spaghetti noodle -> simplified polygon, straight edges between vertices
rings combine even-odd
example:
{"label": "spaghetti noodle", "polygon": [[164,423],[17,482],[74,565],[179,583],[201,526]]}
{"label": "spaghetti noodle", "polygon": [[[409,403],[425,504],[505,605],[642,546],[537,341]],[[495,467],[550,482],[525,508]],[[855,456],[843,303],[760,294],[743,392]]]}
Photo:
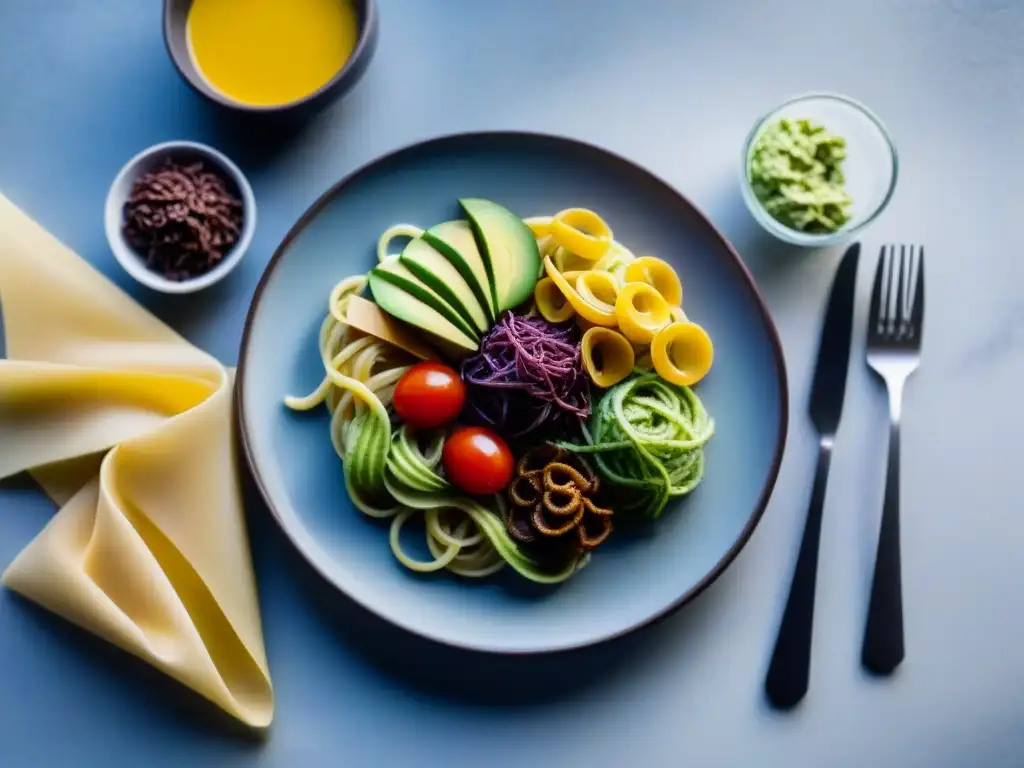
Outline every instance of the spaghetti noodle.
{"label": "spaghetti noodle", "polygon": [[[295,411],[309,411],[323,403],[331,414],[329,431],[333,448],[344,465],[347,490],[354,505],[370,518],[391,519],[389,542],[395,558],[411,571],[426,572],[446,569],[465,577],[486,577],[501,569],[507,563],[531,580],[552,584],[567,578],[584,563],[575,560],[554,571],[544,570],[520,551],[505,530],[503,500],[495,496],[496,513],[479,502],[459,496],[438,472],[445,436],[442,430],[418,436],[406,425],[392,431],[389,409],[396,383],[411,366],[411,357],[384,341],[355,330],[346,321],[347,304],[366,289],[367,277],[359,274],[339,281],[329,294],[328,313],[321,326],[318,344],[325,375],[319,385],[305,397],[286,396],[284,404]],[[419,511],[423,512],[430,560],[418,560],[406,553],[401,542],[402,527]],[[398,237],[418,237],[422,230],[404,223],[387,229],[378,240],[377,254],[379,262],[389,258],[388,247]]]}

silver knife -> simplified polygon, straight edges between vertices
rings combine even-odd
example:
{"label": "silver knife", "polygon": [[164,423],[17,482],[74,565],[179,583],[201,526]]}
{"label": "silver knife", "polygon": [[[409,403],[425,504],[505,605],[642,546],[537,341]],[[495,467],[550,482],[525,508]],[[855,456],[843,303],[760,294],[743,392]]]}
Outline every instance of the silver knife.
{"label": "silver knife", "polygon": [[831,456],[843,406],[850,352],[860,244],[855,242],[845,253],[833,282],[821,337],[810,399],[810,417],[820,437],[818,462],[801,544],[788,597],[765,682],[765,691],[770,702],[778,708],[787,709],[796,705],[808,690],[816,578],[823,508]]}

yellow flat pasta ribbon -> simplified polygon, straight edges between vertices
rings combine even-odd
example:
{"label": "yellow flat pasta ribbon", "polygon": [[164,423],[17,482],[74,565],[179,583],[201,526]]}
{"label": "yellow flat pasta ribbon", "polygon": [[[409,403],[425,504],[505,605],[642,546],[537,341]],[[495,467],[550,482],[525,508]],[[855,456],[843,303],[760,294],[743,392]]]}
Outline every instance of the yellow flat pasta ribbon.
{"label": "yellow flat pasta ribbon", "polygon": [[554,265],[550,257],[545,257],[544,264],[547,275],[562,293],[565,298],[580,317],[597,325],[616,326],[616,319],[613,305],[597,306],[590,303],[574,289],[568,281],[586,272],[560,273]]}
{"label": "yellow flat pasta ribbon", "polygon": [[218,361],[181,338],[0,195],[0,292],[8,360],[0,360],[0,479],[29,470],[61,509],[2,574],[5,586],[148,662],[253,728],[267,728],[273,717],[274,699],[264,645],[233,441],[232,375]]}

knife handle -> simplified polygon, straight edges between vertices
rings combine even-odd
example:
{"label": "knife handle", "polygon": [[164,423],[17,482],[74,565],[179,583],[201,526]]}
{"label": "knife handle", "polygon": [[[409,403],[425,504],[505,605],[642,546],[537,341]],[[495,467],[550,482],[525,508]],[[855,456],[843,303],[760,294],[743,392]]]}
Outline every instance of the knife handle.
{"label": "knife handle", "polygon": [[811,497],[798,556],[788,597],[765,682],[765,689],[768,699],[776,708],[787,709],[796,705],[804,696],[808,688],[817,568],[824,501],[833,445],[832,437],[822,437]]}
{"label": "knife handle", "polygon": [[898,416],[894,416],[891,426],[884,503],[862,652],[862,664],[868,671],[881,676],[891,675],[903,660],[905,654],[902,603],[899,503],[900,432]]}

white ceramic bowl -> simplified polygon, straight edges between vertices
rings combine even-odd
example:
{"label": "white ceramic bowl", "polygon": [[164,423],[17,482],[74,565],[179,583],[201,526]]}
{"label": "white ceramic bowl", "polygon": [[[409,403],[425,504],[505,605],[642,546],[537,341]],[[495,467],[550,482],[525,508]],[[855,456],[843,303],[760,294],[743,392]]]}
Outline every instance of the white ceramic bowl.
{"label": "white ceramic bowl", "polygon": [[[829,93],[810,93],[791,98],[759,119],[746,139],[741,160],[741,187],[744,199],[750,212],[766,231],[785,242],[808,247],[822,247],[845,241],[874,220],[887,206],[895,190],[898,174],[898,155],[890,136],[881,120],[863,104],[842,95]],[[793,229],[778,221],[766,211],[752,189],[749,176],[749,164],[754,147],[766,129],[781,118],[798,119],[807,118],[823,125],[829,132],[843,137],[846,141],[847,156],[842,166],[846,181],[845,188],[852,198],[851,218],[841,229],[831,233],[808,233]]]}
{"label": "white ceramic bowl", "polygon": [[[173,294],[184,294],[198,291],[217,283],[229,274],[241,261],[252,240],[256,225],[256,203],[251,187],[239,168],[228,158],[217,150],[199,143],[184,141],[172,141],[151,146],[130,159],[117,175],[109,190],[105,207],[105,230],[111,248],[119,263],[137,281],[156,291]],[[236,185],[243,207],[243,224],[239,239],[218,265],[209,271],[195,277],[180,281],[171,280],[147,267],[145,261],[126,240],[122,230],[124,205],[136,180],[142,175],[156,168],[170,155],[178,162],[200,160],[209,166],[214,166]]]}

